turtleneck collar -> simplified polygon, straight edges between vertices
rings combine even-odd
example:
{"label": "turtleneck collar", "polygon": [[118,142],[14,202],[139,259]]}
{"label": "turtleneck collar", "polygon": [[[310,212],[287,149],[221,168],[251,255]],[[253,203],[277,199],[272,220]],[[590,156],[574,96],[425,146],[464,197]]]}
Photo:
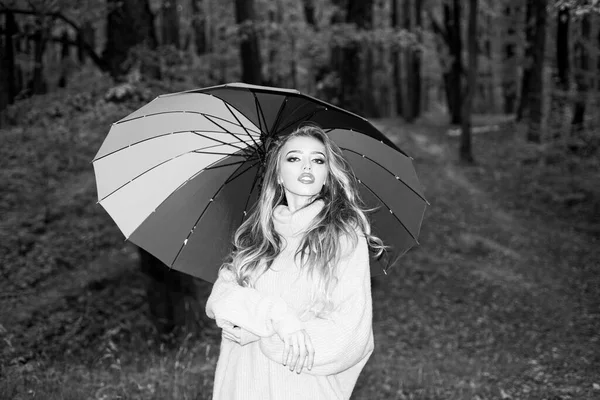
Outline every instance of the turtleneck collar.
{"label": "turtleneck collar", "polygon": [[274,210],[273,217],[273,221],[276,232],[285,237],[289,237],[296,236],[305,232],[316,215],[321,211],[324,206],[324,201],[319,199],[302,208],[295,211],[296,212],[291,212],[287,206],[283,205],[278,205]]}

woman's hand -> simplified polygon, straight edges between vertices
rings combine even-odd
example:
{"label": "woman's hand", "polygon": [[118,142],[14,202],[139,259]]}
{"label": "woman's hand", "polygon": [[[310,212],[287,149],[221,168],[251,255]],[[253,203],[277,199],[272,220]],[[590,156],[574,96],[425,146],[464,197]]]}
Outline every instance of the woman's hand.
{"label": "woman's hand", "polygon": [[311,371],[314,361],[314,348],[309,335],[304,329],[302,329],[281,337],[284,343],[284,349],[282,362],[284,366],[289,366],[290,371],[295,371],[299,374],[304,367]]}
{"label": "woman's hand", "polygon": [[222,327],[222,336],[227,339],[231,341],[235,342],[239,344],[241,343],[241,328],[233,325],[226,325]]}

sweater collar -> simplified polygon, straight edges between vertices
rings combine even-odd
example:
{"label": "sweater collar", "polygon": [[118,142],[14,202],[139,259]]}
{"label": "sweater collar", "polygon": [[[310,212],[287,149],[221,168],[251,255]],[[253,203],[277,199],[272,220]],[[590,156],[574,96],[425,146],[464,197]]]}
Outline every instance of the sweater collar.
{"label": "sweater collar", "polygon": [[295,211],[296,212],[291,212],[287,206],[283,205],[279,205],[274,209],[273,216],[273,221],[276,232],[285,237],[294,236],[304,233],[315,217],[321,211],[324,206],[324,200],[319,199],[302,208]]}

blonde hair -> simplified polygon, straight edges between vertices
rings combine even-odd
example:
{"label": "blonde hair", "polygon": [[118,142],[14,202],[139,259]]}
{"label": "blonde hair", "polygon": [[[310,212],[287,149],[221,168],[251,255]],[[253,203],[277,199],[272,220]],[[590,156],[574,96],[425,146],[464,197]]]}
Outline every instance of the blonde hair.
{"label": "blonde hair", "polygon": [[295,254],[296,258],[300,257],[300,264],[314,284],[312,288],[311,303],[308,310],[318,315],[324,315],[331,310],[331,293],[337,281],[336,266],[342,254],[342,238],[349,238],[353,244],[347,248],[354,248],[358,240],[357,231],[365,236],[368,244],[379,258],[386,248],[378,237],[371,234],[371,227],[366,215],[368,211],[359,196],[357,180],[350,165],[344,157],[342,151],[318,125],[303,125],[291,133],[274,141],[268,151],[261,192],[257,203],[234,235],[234,249],[230,256],[230,261],[223,264],[222,268],[228,269],[235,273],[238,283],[243,286],[253,287],[257,279],[270,267],[282,248],[282,240],[274,230],[273,217],[274,210],[278,205],[286,203],[284,189],[277,182],[281,150],[287,141],[295,137],[312,137],[323,143],[326,151],[326,162],[329,170],[325,185],[312,201],[323,200],[324,206],[308,228]]}

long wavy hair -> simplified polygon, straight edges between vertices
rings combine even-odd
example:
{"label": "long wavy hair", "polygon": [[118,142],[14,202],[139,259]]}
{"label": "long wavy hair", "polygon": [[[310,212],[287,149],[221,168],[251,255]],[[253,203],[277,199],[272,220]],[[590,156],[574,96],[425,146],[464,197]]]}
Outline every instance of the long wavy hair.
{"label": "long wavy hair", "polygon": [[311,124],[301,126],[290,134],[279,138],[270,145],[266,160],[266,166],[259,199],[245,220],[234,235],[234,248],[228,261],[221,266],[235,273],[238,283],[243,286],[253,287],[257,279],[270,268],[274,260],[282,250],[282,240],[274,229],[273,219],[274,209],[281,204],[287,205],[283,187],[277,181],[282,148],[291,139],[297,137],[311,137],[323,143],[326,151],[326,163],[328,167],[328,174],[325,184],[321,190],[309,203],[319,200],[324,200],[324,207],[315,217],[305,233],[295,254],[296,259],[312,281],[311,303],[306,310],[318,315],[324,315],[331,310],[331,293],[337,282],[336,266],[341,257],[342,237],[348,238],[353,245],[350,249],[354,248],[358,240],[356,232],[363,233],[371,250],[377,258],[387,249],[381,239],[371,234],[371,226],[365,214],[371,210],[367,209],[359,196],[358,187],[359,183],[341,150],[319,126]]}

